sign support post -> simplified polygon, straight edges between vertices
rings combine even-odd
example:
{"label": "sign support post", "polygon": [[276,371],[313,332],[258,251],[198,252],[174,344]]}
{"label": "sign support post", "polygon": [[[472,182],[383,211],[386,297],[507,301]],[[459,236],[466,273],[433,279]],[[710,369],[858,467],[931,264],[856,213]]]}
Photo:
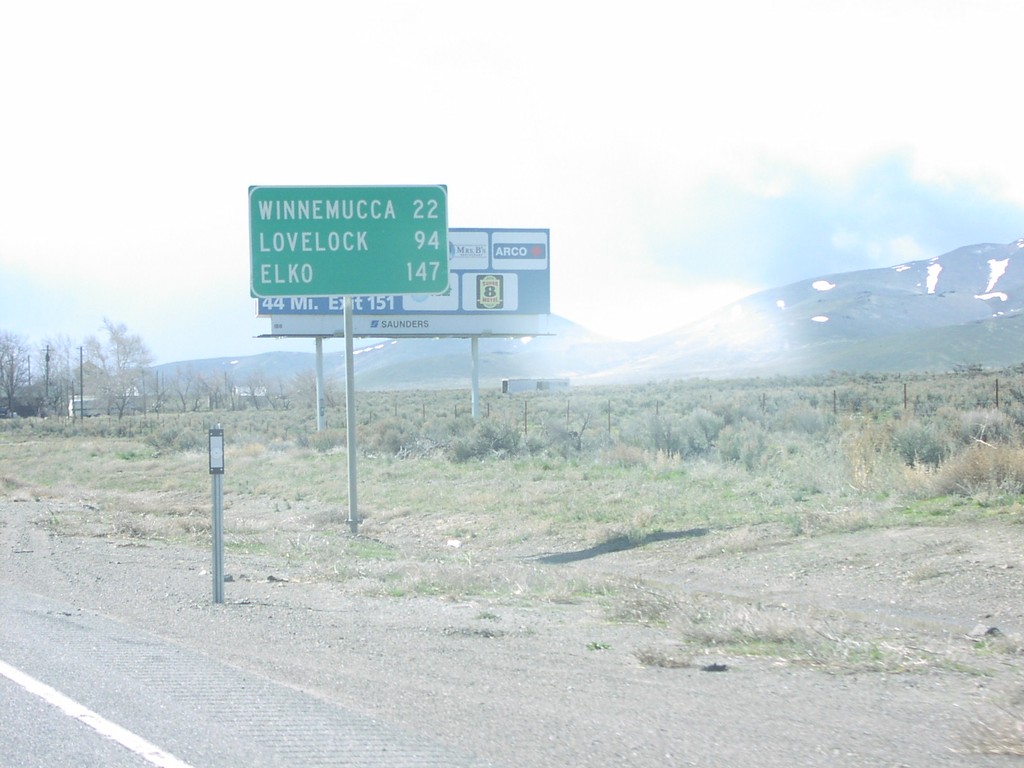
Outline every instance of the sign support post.
{"label": "sign support post", "polygon": [[359,514],[356,499],[356,433],[353,349],[353,295],[439,294],[451,289],[448,257],[447,188],[441,184],[402,187],[392,186],[299,187],[251,186],[249,192],[251,295],[260,299],[343,295],[346,347],[346,402],[349,502],[348,520],[352,533],[358,533]]}
{"label": "sign support post", "polygon": [[479,400],[479,337],[474,335],[471,339],[472,373],[471,382],[472,392],[471,396],[472,410],[472,417],[474,421],[479,420],[480,413]]}
{"label": "sign support post", "polygon": [[323,366],[323,336],[317,336],[315,340],[315,350],[316,360],[315,364],[316,386],[316,409],[317,431],[321,432],[326,429],[325,406],[324,367]]}

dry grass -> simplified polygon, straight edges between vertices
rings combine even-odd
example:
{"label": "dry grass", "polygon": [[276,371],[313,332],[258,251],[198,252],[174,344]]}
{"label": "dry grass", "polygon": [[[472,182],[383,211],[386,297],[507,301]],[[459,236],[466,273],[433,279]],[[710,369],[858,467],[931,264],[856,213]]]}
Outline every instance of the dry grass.
{"label": "dry grass", "polygon": [[717,596],[699,596],[680,608],[670,624],[681,647],[695,654],[711,650],[737,657],[760,657],[841,674],[868,672],[895,674],[944,669],[979,674],[976,662],[971,660],[962,646],[955,646],[946,641],[936,642],[905,633],[893,634],[881,626],[854,621],[841,614],[830,614],[767,603],[754,603]]}
{"label": "dry grass", "polygon": [[1012,756],[1024,756],[1024,688],[1009,696],[1007,701],[991,708],[984,718],[978,718],[970,726],[964,740],[969,751],[978,754]]}
{"label": "dry grass", "polygon": [[618,589],[608,611],[609,618],[614,621],[655,625],[664,625],[667,621],[680,610],[677,597],[665,590],[655,588],[642,582],[631,582]]}
{"label": "dry grass", "polygon": [[[695,560],[735,553],[770,551],[794,538],[901,525],[900,498],[875,499],[872,491],[806,492],[807,484],[833,488],[836,468],[846,461],[857,484],[870,488],[904,466],[888,465],[881,430],[871,429],[835,451],[836,466],[815,469],[797,452],[769,471],[753,473],[741,467],[699,459],[688,462],[627,447],[610,448],[589,461],[540,458],[454,463],[437,456],[359,460],[361,536],[351,537],[346,525],[346,460],[344,454],[248,439],[228,448],[225,481],[225,537],[230,553],[275,557],[300,579],[330,582],[369,596],[420,595],[561,603],[600,601],[610,621],[668,628],[681,652],[651,651],[642,663],[673,667],[689,654],[723,649],[737,655],[765,656],[830,670],[905,671],[954,663],[942,649],[913,649],[864,627],[847,627],[778,606],[700,599],[637,580],[572,569],[540,567],[529,556],[583,550],[614,539],[640,545],[652,534],[709,527],[715,535],[687,541],[687,555]],[[0,460],[6,470],[0,488],[5,495],[78,499],[55,509],[46,524],[63,534],[113,537],[129,541],[162,540],[204,546],[210,531],[209,477],[204,452],[156,454],[137,440],[56,437],[0,444]],[[957,476],[988,476],[1006,465],[981,452]],[[937,575],[922,566],[911,577],[919,583]]]}
{"label": "dry grass", "polygon": [[634,655],[643,666],[670,669],[685,669],[695,666],[693,654],[679,647],[649,647],[638,650]]}
{"label": "dry grass", "polygon": [[935,491],[942,494],[956,494],[974,498],[984,502],[1017,497],[1024,493],[1024,449],[1005,446],[997,446],[985,443],[978,443],[944,463],[935,477]]}

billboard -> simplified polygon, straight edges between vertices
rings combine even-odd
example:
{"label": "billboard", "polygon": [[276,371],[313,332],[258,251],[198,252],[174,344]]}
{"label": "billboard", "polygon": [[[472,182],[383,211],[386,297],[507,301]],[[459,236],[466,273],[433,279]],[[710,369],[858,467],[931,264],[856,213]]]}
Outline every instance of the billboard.
{"label": "billboard", "polygon": [[[445,291],[435,294],[413,294],[353,296],[353,335],[362,337],[421,336],[506,336],[539,335],[547,332],[547,320],[550,313],[550,238],[548,229],[451,229],[448,233],[448,285]],[[257,315],[271,318],[271,336],[343,336],[343,296],[260,297],[257,301]]]}

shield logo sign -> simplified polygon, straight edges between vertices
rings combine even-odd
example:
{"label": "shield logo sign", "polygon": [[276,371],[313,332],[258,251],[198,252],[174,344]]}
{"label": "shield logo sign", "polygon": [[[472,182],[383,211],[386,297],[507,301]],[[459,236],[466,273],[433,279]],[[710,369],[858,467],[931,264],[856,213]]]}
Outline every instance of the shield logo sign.
{"label": "shield logo sign", "polygon": [[504,301],[503,296],[503,276],[494,274],[477,275],[477,298],[476,305],[477,309],[493,310],[503,308]]}

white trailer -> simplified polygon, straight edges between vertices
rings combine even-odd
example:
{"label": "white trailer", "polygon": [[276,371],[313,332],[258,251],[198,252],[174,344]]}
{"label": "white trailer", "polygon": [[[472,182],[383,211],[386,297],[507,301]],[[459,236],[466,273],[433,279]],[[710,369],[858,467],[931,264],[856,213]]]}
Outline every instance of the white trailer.
{"label": "white trailer", "polygon": [[502,394],[512,394],[522,392],[547,391],[555,391],[568,389],[570,385],[569,379],[516,378],[513,379],[507,378],[502,380]]}

